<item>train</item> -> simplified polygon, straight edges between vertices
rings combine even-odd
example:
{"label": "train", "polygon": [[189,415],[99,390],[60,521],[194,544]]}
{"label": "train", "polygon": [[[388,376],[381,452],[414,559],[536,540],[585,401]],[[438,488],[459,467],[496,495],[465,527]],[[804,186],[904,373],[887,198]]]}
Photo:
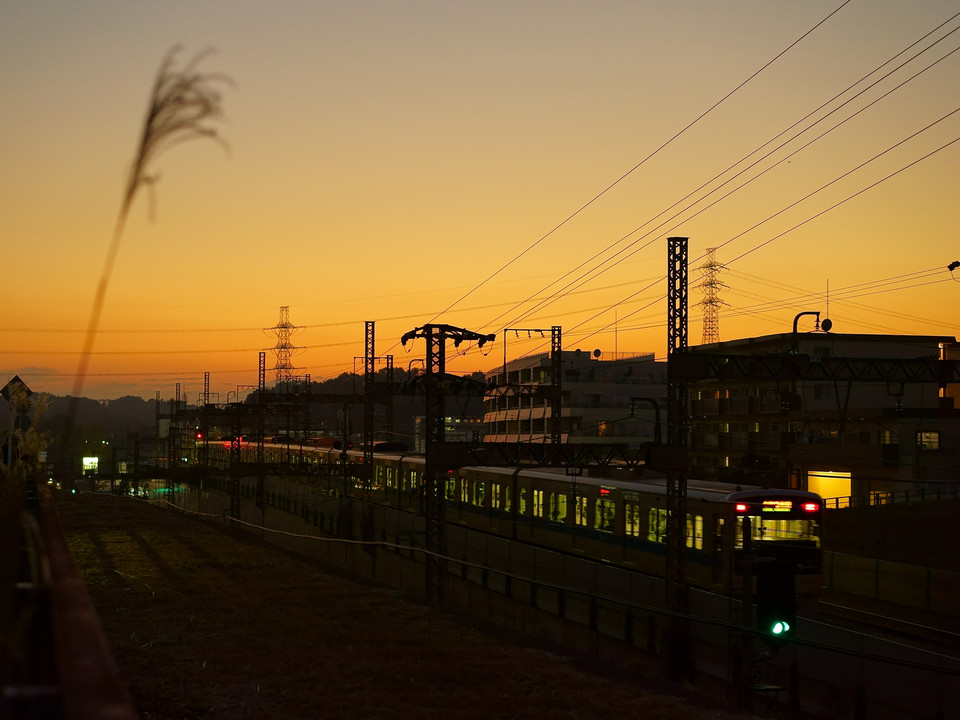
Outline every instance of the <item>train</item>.
{"label": "train", "polygon": [[[439,480],[444,521],[521,542],[578,555],[662,577],[667,554],[668,486],[664,476],[648,472],[638,479],[572,473],[563,468],[464,466],[447,471]],[[824,500],[815,493],[794,489],[774,489],[686,479],[683,568],[686,583],[709,590],[727,592],[738,583],[748,562],[785,566],[795,575],[818,575],[821,571],[820,531]],[[267,474],[295,471],[318,485],[318,491],[340,496],[360,498],[410,513],[426,513],[425,456],[393,449],[375,449],[372,468],[364,471],[364,452],[337,443],[272,438],[261,446]],[[238,447],[241,461],[254,463],[259,447],[251,442]],[[750,527],[746,545],[743,528]]]}

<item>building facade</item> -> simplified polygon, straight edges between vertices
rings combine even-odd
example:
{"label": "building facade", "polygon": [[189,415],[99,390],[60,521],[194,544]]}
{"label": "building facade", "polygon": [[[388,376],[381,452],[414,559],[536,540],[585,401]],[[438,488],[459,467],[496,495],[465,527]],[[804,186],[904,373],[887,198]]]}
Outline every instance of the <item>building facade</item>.
{"label": "building facade", "polygon": [[859,501],[876,502],[892,491],[926,489],[933,492],[960,482],[960,415],[955,404],[958,389],[937,361],[955,359],[960,353],[954,337],[816,333],[788,333],[687,348],[689,369],[684,374],[690,409],[688,442],[691,476],[765,486],[809,489],[831,498],[851,496]]}
{"label": "building facade", "polygon": [[[577,350],[561,352],[559,442],[575,444],[582,443],[624,444],[631,449],[652,444],[661,433],[665,434],[667,395],[666,363],[656,361],[653,354],[642,354],[608,359],[598,352],[592,353]],[[551,443],[555,430],[553,423],[555,404],[551,395],[553,363],[548,352],[515,360],[486,374],[487,383],[497,386],[497,391],[487,392],[484,403],[484,440],[488,442],[520,442]]]}

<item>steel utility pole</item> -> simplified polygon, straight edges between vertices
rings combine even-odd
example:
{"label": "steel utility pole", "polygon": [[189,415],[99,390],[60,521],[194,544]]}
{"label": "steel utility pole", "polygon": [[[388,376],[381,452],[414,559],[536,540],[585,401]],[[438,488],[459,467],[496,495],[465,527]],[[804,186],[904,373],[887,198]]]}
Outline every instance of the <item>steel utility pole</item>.
{"label": "steel utility pole", "polygon": [[665,575],[667,607],[681,612],[669,619],[670,632],[668,640],[669,668],[671,676],[678,680],[685,676],[687,626],[681,615],[687,606],[685,575],[686,513],[687,480],[686,475],[686,421],[688,406],[686,385],[678,380],[673,370],[675,357],[688,348],[688,237],[669,237],[668,242],[668,399],[669,405],[667,443],[675,451],[678,462],[667,469],[667,546]]}
{"label": "steel utility pole", "polygon": [[427,342],[424,379],[426,396],[425,419],[425,469],[423,483],[426,523],[426,579],[428,596],[437,600],[442,599],[445,544],[444,533],[443,492],[442,474],[448,469],[442,456],[444,438],[445,416],[444,389],[447,382],[445,368],[445,348],[447,340],[452,340],[456,348],[465,341],[478,343],[479,348],[495,339],[495,335],[487,335],[444,324],[426,324],[403,335],[400,343],[405,346],[412,339],[422,337]]}

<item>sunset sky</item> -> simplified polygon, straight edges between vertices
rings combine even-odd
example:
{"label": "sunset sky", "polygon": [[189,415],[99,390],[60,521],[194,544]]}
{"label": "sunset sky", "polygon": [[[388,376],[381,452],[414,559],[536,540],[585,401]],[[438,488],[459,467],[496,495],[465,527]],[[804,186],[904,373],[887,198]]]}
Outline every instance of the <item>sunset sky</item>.
{"label": "sunset sky", "polygon": [[[619,1],[363,0],[156,2],[34,0],[0,4],[0,230],[4,251],[0,337],[0,381],[17,374],[36,392],[69,394],[155,73],[168,50],[181,44],[180,65],[207,47],[217,49],[200,67],[233,79],[222,86],[225,121],[216,126],[230,148],[202,139],[172,147],[150,167],[160,181],[138,195],[123,234],[82,394],[102,399],[131,395],[198,398],[208,371],[213,399],[223,402],[257,382],[258,353],[266,349],[269,382],[281,306],[289,306],[297,371],[319,381],[362,366],[365,321],[376,321],[376,351],[404,369],[425,356],[423,340],[401,348],[400,335],[432,321],[498,335],[494,345],[447,356],[449,371],[489,370],[503,361],[504,328],[563,328],[564,347],[615,353],[666,352],[666,237],[690,237],[690,344],[702,340],[701,270],[707,248],[718,248],[721,340],[790,331],[796,313],[821,310],[838,333],[959,335],[960,272],[946,269],[960,254],[960,6],[948,0]],[[549,349],[549,342],[506,333],[509,357]]]}

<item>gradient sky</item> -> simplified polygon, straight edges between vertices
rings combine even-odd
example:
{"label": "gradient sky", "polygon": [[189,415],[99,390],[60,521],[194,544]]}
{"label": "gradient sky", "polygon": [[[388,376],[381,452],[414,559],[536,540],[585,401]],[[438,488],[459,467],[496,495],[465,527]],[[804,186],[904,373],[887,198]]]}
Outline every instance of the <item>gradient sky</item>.
{"label": "gradient sky", "polygon": [[[317,381],[362,367],[365,321],[376,321],[376,352],[404,368],[424,356],[423,340],[401,349],[400,335],[432,321],[498,335],[494,346],[448,356],[448,371],[488,370],[503,361],[503,328],[563,328],[565,349],[666,354],[666,236],[690,237],[690,344],[702,341],[701,272],[706,248],[718,247],[721,340],[789,331],[802,310],[829,313],[836,332],[958,335],[960,273],[946,270],[960,253],[960,21],[957,3],[943,0],[625,1],[231,1],[140,3],[101,0],[9,2],[0,5],[0,226],[6,271],[0,289],[0,368],[40,392],[69,393],[153,78],[168,49],[180,43],[182,63],[208,46],[217,50],[201,67],[232,76],[220,130],[230,148],[199,140],[170,149],[151,168],[161,176],[153,194],[140,194],[126,226],[83,391],[87,397],[152,396],[198,398],[208,371],[215,401],[257,382],[258,352],[274,347],[281,305],[296,325],[294,365]],[[550,347],[507,333],[509,357]],[[580,276],[619,251],[602,273]]]}

